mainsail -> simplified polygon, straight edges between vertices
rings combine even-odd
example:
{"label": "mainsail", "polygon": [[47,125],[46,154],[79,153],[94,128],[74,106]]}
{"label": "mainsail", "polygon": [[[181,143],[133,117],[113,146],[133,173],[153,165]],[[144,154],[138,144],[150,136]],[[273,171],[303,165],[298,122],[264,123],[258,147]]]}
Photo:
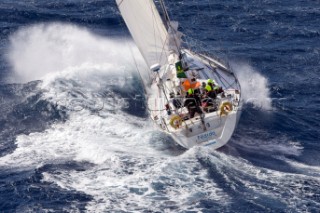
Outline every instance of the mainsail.
{"label": "mainsail", "polygon": [[[155,71],[156,73],[153,78],[147,85],[151,92],[146,95],[150,117],[161,130],[169,133],[176,142],[182,146],[188,149],[196,145],[210,147],[210,149],[216,149],[224,145],[230,140],[235,128],[240,114],[241,102],[240,86],[233,72],[224,65],[213,58],[201,54],[197,54],[185,48],[186,45],[182,46],[182,34],[178,30],[178,23],[171,21],[168,14],[163,0],[116,0],[118,7],[127,26],[134,40],[151,71]],[[202,90],[200,85],[205,85],[207,91]],[[208,83],[214,80],[218,83],[214,85]],[[157,8],[163,10],[160,15]],[[187,94],[187,99],[183,97]]]}
{"label": "mainsail", "polygon": [[168,45],[169,41],[168,31],[164,25],[162,20],[153,1],[151,0],[116,0],[118,6],[120,11],[131,34],[135,42],[143,56],[146,62],[149,67],[155,64],[159,64],[162,65],[166,64],[170,49]]}

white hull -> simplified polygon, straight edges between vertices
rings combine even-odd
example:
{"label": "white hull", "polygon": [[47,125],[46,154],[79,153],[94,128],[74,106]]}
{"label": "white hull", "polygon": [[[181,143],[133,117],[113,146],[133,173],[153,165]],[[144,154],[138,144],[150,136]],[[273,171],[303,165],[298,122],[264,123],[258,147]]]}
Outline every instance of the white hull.
{"label": "white hull", "polygon": [[[232,112],[227,116],[219,118],[215,116],[210,118],[205,119],[205,124],[213,124],[218,123],[217,126],[216,128],[208,128],[203,132],[201,121],[192,128],[199,128],[196,134],[190,137],[186,137],[181,131],[185,131],[187,130],[182,130],[175,132],[171,132],[170,134],[178,144],[188,149],[197,146],[206,146],[211,149],[217,149],[225,145],[230,139],[236,127],[240,114],[239,110],[238,112]],[[217,123],[217,120],[221,120],[219,121]]]}
{"label": "white hull", "polygon": [[[209,61],[219,63],[215,68],[215,72],[221,72],[221,76],[223,74],[224,79],[231,78],[226,81],[229,82],[234,82],[234,87],[224,88],[226,98],[218,98],[214,101],[219,102],[219,106],[216,111],[205,113],[203,119],[198,115],[190,119],[184,120],[179,128],[174,128],[170,123],[173,115],[167,115],[164,107],[168,100],[165,94],[167,89],[171,91],[174,90],[174,84],[170,81],[164,85],[166,89],[159,87],[159,79],[153,83],[151,87],[152,91],[148,98],[148,104],[150,111],[150,116],[161,130],[169,134],[180,145],[188,149],[195,146],[206,146],[211,149],[217,149],[225,145],[230,139],[236,127],[241,114],[240,87],[234,74],[217,61],[210,58],[203,58],[201,59],[195,54],[185,50],[188,55],[188,63],[195,67],[204,68],[198,71],[199,73],[198,80],[206,81],[207,78],[212,78],[219,82],[221,86],[223,83],[218,81],[215,73],[205,64]],[[227,102],[232,104],[232,110],[226,114],[221,115],[220,106]],[[173,112],[174,114],[187,114],[187,109],[183,108],[178,112]],[[165,74],[161,77],[166,79]],[[164,74],[169,72],[164,70]],[[230,76],[227,75],[230,71]]]}
{"label": "white hull", "polygon": [[[154,73],[153,84],[145,86],[149,89],[148,103],[148,107],[151,117],[159,128],[169,134],[182,146],[186,148],[190,148],[197,145],[201,145],[216,149],[226,144],[230,139],[236,127],[240,113],[241,88],[235,74],[226,66],[213,58],[200,54],[196,54],[188,50],[182,48],[181,34],[178,30],[178,26],[176,22],[171,22],[169,17],[163,0],[159,0],[160,6],[163,11],[161,19],[154,1],[146,0],[116,0],[117,4],[129,30],[147,64]],[[177,99],[180,99],[183,106],[177,104]],[[194,116],[195,111],[201,115]],[[201,92],[200,86],[204,85]],[[209,83],[204,86],[205,82]],[[186,98],[187,91],[189,93]]]}
{"label": "white hull", "polygon": [[[160,130],[163,131],[172,136],[172,137],[177,143],[185,148],[189,149],[195,146],[206,146],[211,149],[217,149],[225,145],[231,138],[239,120],[241,113],[240,107],[231,112],[226,116],[221,116],[217,113],[206,114],[206,116],[204,119],[204,125],[199,117],[195,117],[189,121],[186,121],[187,124],[178,129],[171,128],[169,122],[165,124],[162,122],[154,121]],[[203,127],[205,124],[205,130]],[[192,129],[192,132],[189,130]]]}

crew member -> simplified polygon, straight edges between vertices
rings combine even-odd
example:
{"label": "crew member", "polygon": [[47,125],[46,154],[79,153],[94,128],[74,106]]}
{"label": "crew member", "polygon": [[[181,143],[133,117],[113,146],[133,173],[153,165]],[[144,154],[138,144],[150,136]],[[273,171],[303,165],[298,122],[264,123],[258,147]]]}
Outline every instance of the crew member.
{"label": "crew member", "polygon": [[194,94],[194,90],[190,88],[188,91],[186,99],[184,103],[184,106],[188,109],[189,117],[189,118],[193,118],[196,112],[200,115],[204,114],[203,113],[202,109],[200,107],[201,101],[199,97],[199,96]]}

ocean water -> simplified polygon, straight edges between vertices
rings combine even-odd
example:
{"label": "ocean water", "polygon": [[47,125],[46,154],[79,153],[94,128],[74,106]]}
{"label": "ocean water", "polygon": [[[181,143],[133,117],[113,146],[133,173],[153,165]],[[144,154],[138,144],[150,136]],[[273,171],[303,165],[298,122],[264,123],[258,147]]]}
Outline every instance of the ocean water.
{"label": "ocean water", "polygon": [[157,130],[149,119],[144,103],[143,87],[137,72],[137,65],[145,80],[149,78],[145,65],[126,28],[113,0],[65,0],[17,1],[1,0],[0,8],[0,212],[319,212],[320,206],[320,91],[320,4],[319,0],[299,1],[251,0],[247,1],[177,0],[166,1],[171,19],[179,21],[181,30],[185,35],[184,39],[193,50],[218,56],[230,64],[239,77],[242,87],[244,107],[238,127],[229,143],[219,150],[212,152],[200,147],[186,150],[175,144],[171,138]]}

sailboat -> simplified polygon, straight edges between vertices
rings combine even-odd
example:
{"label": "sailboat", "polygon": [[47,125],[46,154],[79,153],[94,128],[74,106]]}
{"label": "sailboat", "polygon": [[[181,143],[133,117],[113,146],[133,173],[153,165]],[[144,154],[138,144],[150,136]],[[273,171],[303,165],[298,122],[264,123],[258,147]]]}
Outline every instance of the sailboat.
{"label": "sailboat", "polygon": [[236,76],[230,67],[220,60],[205,54],[196,53],[184,47],[182,40],[182,33],[178,31],[178,23],[170,20],[167,9],[163,0],[158,1],[157,6],[153,0],[116,0],[117,5],[134,41],[142,55],[152,74],[152,83],[144,85],[147,87],[147,103],[150,116],[157,127],[161,130],[172,136],[175,141],[182,146],[189,149],[195,146],[204,146],[214,150],[223,146],[229,141],[237,125],[241,112],[241,88]]}

